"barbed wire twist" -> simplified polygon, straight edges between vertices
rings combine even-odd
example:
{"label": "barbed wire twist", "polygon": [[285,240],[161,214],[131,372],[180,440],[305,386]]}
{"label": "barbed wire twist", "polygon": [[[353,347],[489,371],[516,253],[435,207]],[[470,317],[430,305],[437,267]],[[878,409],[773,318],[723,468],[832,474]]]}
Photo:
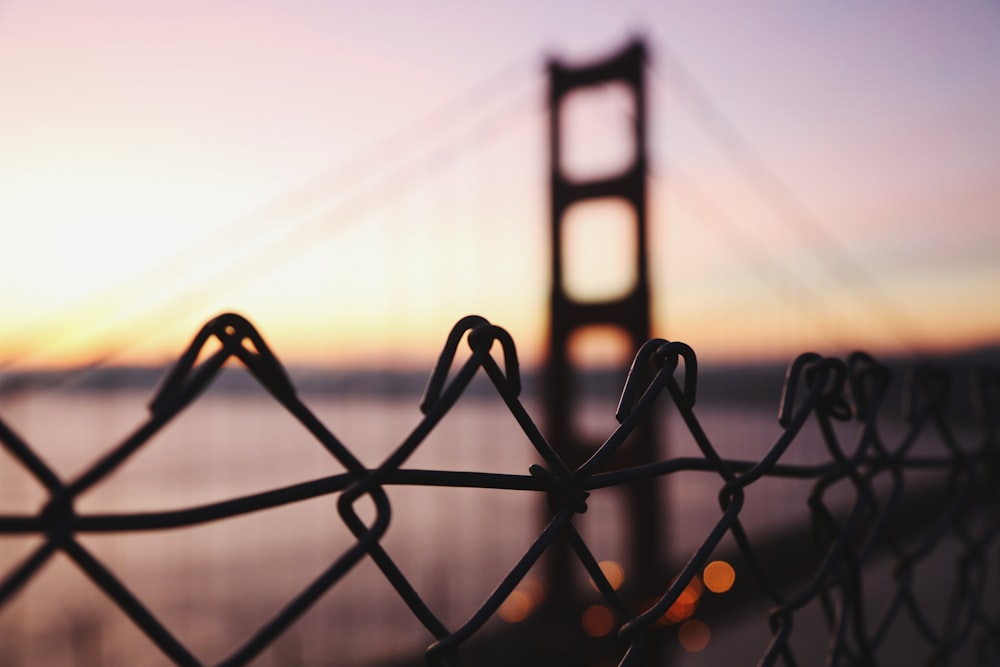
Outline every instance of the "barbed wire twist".
{"label": "barbed wire twist", "polygon": [[[616,415],[619,425],[585,463],[571,470],[542,435],[520,400],[521,378],[514,342],[505,330],[476,315],[463,318],[451,330],[419,405],[423,416],[407,437],[376,467],[368,470],[301,401],[287,373],[254,327],[240,315],[224,314],[205,324],[175,364],[150,403],[148,420],[74,479],[64,482],[21,437],[0,420],[0,442],[48,492],[48,499],[36,515],[0,515],[0,535],[37,534],[44,541],[0,579],[0,609],[15,596],[56,552],[65,553],[177,666],[202,664],[76,536],[81,533],[149,531],[212,522],[328,494],[338,494],[337,512],[356,540],[261,627],[218,664],[231,666],[248,664],[364,558],[371,559],[433,639],[425,658],[430,665],[460,665],[460,648],[496,613],[557,536],[565,535],[576,557],[614,613],[622,649],[620,667],[648,664],[647,638],[705,565],[724,536],[731,535],[756,583],[774,605],[770,617],[772,637],[759,665],[797,664],[790,640],[797,610],[818,600],[830,630],[827,665],[873,665],[891,627],[905,614],[930,649],[930,664],[943,664],[972,641],[982,665],[1000,659],[1000,617],[984,597],[985,583],[995,567],[988,558],[1000,527],[997,492],[1000,473],[1000,371],[984,369],[973,393],[985,430],[981,444],[971,450],[962,448],[944,416],[951,390],[949,375],[939,367],[919,366],[907,388],[905,436],[893,449],[883,439],[879,426],[890,378],[890,370],[865,353],[856,353],[844,360],[803,353],[789,366],[778,415],[783,432],[759,461],[725,460],[715,448],[696,417],[697,361],[694,351],[684,343],[655,339],[641,346],[626,377]],[[196,399],[233,357],[346,469],[344,473],[187,509],[142,513],[78,514],[73,503],[115,470]],[[457,628],[446,626],[409,582],[381,541],[393,515],[387,487],[399,484],[502,489],[545,493],[552,516],[534,541],[475,612]],[[587,510],[588,495],[603,489],[689,470],[718,474],[720,516],[669,586],[646,609],[634,609],[612,585],[572,520]],[[541,459],[523,475],[406,469],[402,467],[482,371]],[[808,499],[814,544],[823,556],[806,584],[788,594],[765,573],[740,518],[748,487],[765,477],[815,480]],[[702,457],[680,457],[609,471],[604,467],[639,424],[654,414],[665,395],[693,438]],[[906,544],[888,530],[911,470],[939,471],[949,482],[941,514],[916,544]],[[932,623],[914,592],[914,571],[946,537],[957,541],[960,549],[950,604],[943,626]],[[868,618],[862,574],[878,548],[887,548],[894,558],[895,591],[878,617]],[[829,459],[817,465],[791,465],[781,461],[810,417],[816,420]],[[930,431],[944,443],[943,457],[913,456],[913,443]],[[852,448],[844,446],[832,422],[857,420],[860,432]],[[854,497],[846,512],[833,510],[825,498],[846,484]],[[374,503],[374,517],[366,523],[355,508],[364,497]],[[461,340],[466,339],[470,355],[455,368]],[[214,338],[220,347],[206,356],[206,347]]]}

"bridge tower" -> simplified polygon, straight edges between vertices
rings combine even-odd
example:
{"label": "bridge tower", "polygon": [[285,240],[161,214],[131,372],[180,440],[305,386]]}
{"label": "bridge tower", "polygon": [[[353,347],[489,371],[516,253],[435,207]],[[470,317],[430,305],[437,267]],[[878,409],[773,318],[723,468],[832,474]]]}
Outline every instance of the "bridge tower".
{"label": "bridge tower", "polygon": [[[572,337],[591,327],[609,328],[626,335],[633,353],[650,337],[650,291],[648,275],[646,173],[648,168],[644,76],[646,49],[641,41],[634,41],[608,58],[585,65],[567,65],[555,60],[549,62],[550,172],[551,212],[551,273],[550,324],[545,374],[545,415],[547,432],[556,450],[572,468],[578,466],[602,443],[586,441],[579,424],[583,396],[579,374],[569,351]],[[636,240],[630,255],[632,284],[619,293],[597,299],[582,299],[567,290],[564,235],[568,211],[609,201],[623,205],[628,213],[621,236]],[[574,93],[591,90],[608,84],[620,84],[632,96],[634,115],[628,120],[632,158],[621,171],[584,180],[566,172],[563,115],[566,100]],[[646,591],[657,590],[664,569],[661,506],[654,480],[647,483],[622,488],[623,522],[627,527],[627,581],[639,582]],[[578,600],[572,584],[573,560],[567,543],[552,544],[546,572],[554,599]],[[613,468],[653,461],[658,451],[655,428],[642,426],[610,463]]]}

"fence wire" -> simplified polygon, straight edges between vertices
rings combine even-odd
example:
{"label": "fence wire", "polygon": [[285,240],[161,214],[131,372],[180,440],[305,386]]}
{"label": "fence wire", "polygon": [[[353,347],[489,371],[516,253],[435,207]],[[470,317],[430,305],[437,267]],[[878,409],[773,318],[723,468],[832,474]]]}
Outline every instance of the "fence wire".
{"label": "fence wire", "polygon": [[[971,446],[960,444],[946,417],[951,378],[941,367],[919,366],[907,386],[905,435],[896,443],[885,442],[878,424],[891,378],[888,368],[862,352],[843,360],[804,353],[789,365],[778,418],[783,432],[759,461],[731,460],[720,456],[696,416],[697,362],[693,350],[683,343],[652,339],[637,352],[621,393],[617,427],[587,461],[572,470],[544,437],[520,400],[521,384],[515,345],[507,331],[475,315],[456,323],[432,372],[421,404],[422,420],[377,468],[366,468],[301,401],[287,373],[253,326],[239,315],[224,314],[206,323],[174,366],[152,400],[147,421],[71,481],[63,481],[23,439],[0,420],[0,442],[48,492],[48,500],[36,515],[0,514],[0,535],[37,535],[42,542],[0,580],[0,611],[56,553],[63,552],[176,665],[201,665],[201,661],[76,537],[81,534],[160,530],[221,520],[328,494],[338,494],[337,510],[355,542],[219,665],[245,665],[256,657],[364,559],[371,559],[432,638],[424,656],[430,665],[461,665],[461,649],[494,615],[556,538],[563,535],[616,617],[620,667],[651,664],[650,637],[706,564],[723,537],[730,534],[756,583],[773,605],[769,618],[772,637],[758,665],[797,664],[792,638],[797,612],[818,601],[827,623],[829,665],[875,665],[890,629],[906,618],[930,653],[929,664],[943,664],[971,646],[980,665],[1000,664],[1000,602],[985,595],[987,579],[997,576],[997,533],[1000,526],[998,425],[1000,421],[1000,371],[984,368],[973,390],[982,425],[982,438]],[[344,467],[345,473],[177,511],[80,515],[73,503],[106,478],[198,397],[233,357]],[[387,489],[395,484],[518,490],[546,495],[552,516],[533,543],[476,611],[458,627],[447,627],[409,582],[381,541],[389,529],[392,507]],[[678,574],[653,603],[637,609],[610,583],[574,522],[592,492],[691,470],[718,475],[719,516]],[[481,372],[486,375],[540,457],[524,475],[406,469],[404,464]],[[764,478],[804,479],[813,482],[808,500],[812,546],[823,554],[807,581],[788,593],[788,582],[775,581],[760,561],[740,518],[750,486]],[[607,463],[636,427],[659,411],[679,414],[702,455],[609,470]],[[937,472],[948,488],[938,501],[941,511],[921,529],[917,541],[900,539],[892,530],[904,492],[925,471]],[[945,543],[958,545],[953,571],[934,573],[942,585],[951,584],[950,603],[942,623],[935,623],[915,592],[915,570]],[[861,577],[879,550],[893,556],[893,590],[874,616]],[[791,465],[781,460],[809,419],[817,422],[828,457],[816,465]],[[914,442],[930,432],[945,445],[939,456],[915,455]],[[855,421],[857,440],[846,446],[833,423]],[[852,493],[847,512],[828,499],[846,484]],[[366,523],[357,510],[360,501],[374,504],[374,517]],[[456,360],[463,338],[470,349],[465,361]]]}

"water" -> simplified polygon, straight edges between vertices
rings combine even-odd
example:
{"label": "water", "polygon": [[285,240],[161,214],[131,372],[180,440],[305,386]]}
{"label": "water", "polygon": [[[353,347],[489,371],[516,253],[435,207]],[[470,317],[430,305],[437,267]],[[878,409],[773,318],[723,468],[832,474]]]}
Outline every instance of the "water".
{"label": "water", "polygon": [[[210,664],[227,656],[355,540],[341,522],[332,496],[191,528],[117,535],[83,534],[79,541],[115,573],[198,658]],[[344,468],[263,391],[248,393],[208,392],[109,478],[80,497],[76,508],[82,513],[173,509],[221,500],[342,472]],[[537,535],[543,518],[538,497],[528,492],[468,489],[391,487],[392,523],[381,543],[438,616],[450,627],[458,626],[484,600]],[[65,556],[57,556],[0,613],[0,665],[150,665],[169,664],[140,632]],[[361,665],[406,653],[417,654],[432,641],[374,565],[365,558],[253,664]],[[0,417],[21,434],[64,479],[70,479],[145,420],[146,391],[52,392],[0,404]],[[466,396],[414,454],[404,467],[523,474],[539,459],[499,400]],[[380,398],[312,395],[303,400],[365,465],[376,467],[421,419],[416,397]],[[665,493],[673,554],[689,554],[718,519],[718,477],[709,473],[674,474]],[[701,406],[697,412],[713,442],[724,457],[758,460],[781,433],[772,411]],[[751,529],[804,520],[809,483],[763,482],[751,490],[743,517]],[[611,490],[592,494],[588,513],[576,519],[598,559],[628,560],[622,545],[625,533],[620,497]],[[47,496],[6,452],[0,453],[0,513],[34,513]],[[41,541],[34,537],[1,537],[0,566],[5,573]],[[612,403],[596,403],[587,409],[585,429],[606,435],[615,427]],[[672,455],[696,455],[696,448],[678,418],[665,425]],[[824,461],[824,451],[805,437],[788,452],[787,462]],[[528,401],[529,414],[540,416],[539,406]],[[367,520],[372,511],[358,505]]]}

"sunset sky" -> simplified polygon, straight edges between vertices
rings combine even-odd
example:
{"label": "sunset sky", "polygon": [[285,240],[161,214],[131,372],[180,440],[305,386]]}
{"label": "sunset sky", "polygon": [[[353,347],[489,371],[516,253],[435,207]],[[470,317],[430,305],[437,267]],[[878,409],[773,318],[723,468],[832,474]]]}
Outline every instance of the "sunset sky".
{"label": "sunset sky", "polygon": [[[230,309],[249,316],[284,361],[328,365],[403,363],[426,369],[455,319],[476,312],[509,329],[528,364],[540,359],[548,286],[545,59],[590,60],[615,50],[636,34],[648,40],[652,176],[650,190],[655,336],[688,342],[704,359],[787,358],[807,349],[935,350],[1000,341],[1000,54],[1000,4],[992,0],[897,0],[835,3],[707,1],[501,2],[136,1],[7,0],[0,13],[0,369],[91,363],[162,363],[178,355],[203,321]],[[581,170],[620,158],[623,101],[610,89],[572,110],[573,158]],[[579,239],[579,289],[599,291],[622,275],[622,240],[598,235]]]}

